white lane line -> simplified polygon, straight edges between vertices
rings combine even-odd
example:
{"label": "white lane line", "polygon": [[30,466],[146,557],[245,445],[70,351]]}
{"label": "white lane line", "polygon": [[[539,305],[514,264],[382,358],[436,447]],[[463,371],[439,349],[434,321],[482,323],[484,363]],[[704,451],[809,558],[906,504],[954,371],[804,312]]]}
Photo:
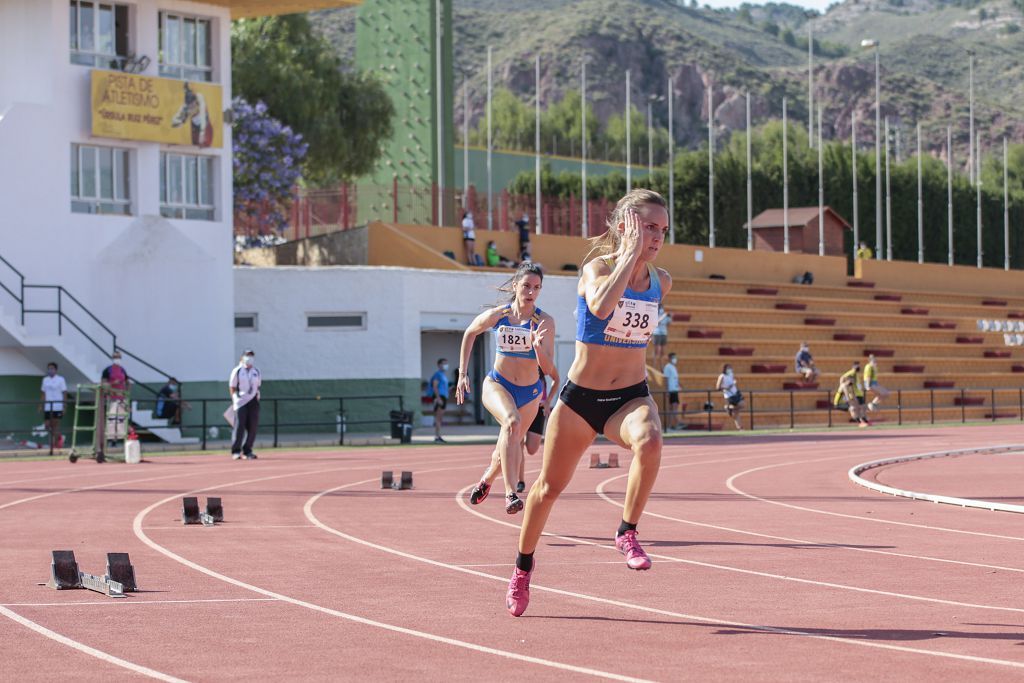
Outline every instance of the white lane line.
{"label": "white lane line", "polygon": [[[102,660],[136,672],[150,672],[162,680],[176,681],[181,680],[113,656],[62,635],[12,611],[5,607],[0,607],[0,614],[46,637]],[[158,477],[131,480],[63,490],[22,499],[5,504],[0,509],[7,508],[18,504],[53,496],[120,485],[126,483],[133,483],[180,477],[186,477],[200,474],[206,476],[212,473],[208,471],[189,471]],[[309,473],[318,473],[336,471],[364,470],[368,465],[344,466],[311,471]],[[307,472],[301,472],[268,477],[272,479],[290,476],[297,476]],[[225,468],[216,470],[214,474],[231,471]],[[202,490],[209,491],[216,490],[217,486],[212,486]],[[172,496],[164,501],[172,500],[178,496]]]}
{"label": "white lane line", "polygon": [[[133,522],[133,530],[140,540],[154,550],[192,569],[230,584],[291,604],[363,625],[482,653],[571,672],[620,681],[643,681],[643,679],[548,660],[486,646],[370,619],[312,603],[253,585],[220,573],[183,557],[156,543],[145,534],[142,523],[146,515],[157,507],[183,495],[202,493],[206,489],[200,489],[186,493],[177,494],[156,502],[138,513]],[[223,488],[302,474],[315,474],[310,472],[251,480],[219,485]],[[332,488],[331,492],[379,481],[376,477]],[[478,461],[472,464],[457,467],[437,468],[425,472],[431,472],[480,466]],[[308,500],[304,510],[310,505]],[[318,497],[329,492],[322,492]]]}
{"label": "white lane line", "polygon": [[206,599],[156,600],[144,600],[140,599],[53,603],[0,603],[4,607],[68,607],[91,606],[114,606],[118,607],[125,606],[168,605],[184,604],[191,605],[207,603],[235,603],[258,602],[280,602],[273,598],[212,598]]}
{"label": "white lane line", "polygon": [[[1016,541],[1024,541],[1024,537],[1014,536],[973,531],[906,522],[837,512],[806,507],[760,497],[742,490],[734,484],[736,480],[749,474],[774,468],[836,459],[840,458],[823,458],[814,460],[800,460],[774,464],[750,469],[734,474],[726,480],[726,486],[735,493],[749,499],[795,510],[831,516],[885,524],[965,535]],[[850,456],[843,456],[844,460]]]}
{"label": "white lane line", "polygon": [[[691,520],[653,512],[647,509],[643,515],[684,524],[758,538],[818,546],[825,548],[833,548],[917,560],[1020,573],[1024,573],[1024,568],[1012,567],[906,553],[870,548],[859,547],[834,541],[824,542],[767,534]],[[607,479],[599,483],[595,490],[598,496],[612,505],[621,508],[624,504],[614,499],[605,492],[605,487],[613,481],[628,476],[628,472]],[[664,466],[659,469],[678,468],[700,463],[684,463],[680,464]]]}
{"label": "white lane line", "polygon": [[[676,612],[547,586],[531,583],[531,589],[635,611],[722,626],[746,628],[766,633],[800,636],[827,641],[886,650],[1024,669],[1024,663],[1004,660],[864,641],[848,637],[832,636],[797,630],[773,627]],[[322,492],[309,499],[304,507],[305,514],[326,531],[354,543],[418,562],[504,583],[509,580],[504,577],[486,573],[416,555],[361,539],[328,526],[319,521],[312,512],[312,505],[323,496],[338,489],[331,489]],[[490,522],[517,528],[515,524],[491,518],[470,508],[464,499],[466,494],[475,484],[462,488],[455,496],[457,504],[465,510]],[[573,537],[544,532],[544,536],[615,550],[614,547]]]}
{"label": "white lane line", "polygon": [[[218,523],[217,528],[223,530],[255,530],[278,529],[315,528],[315,526],[310,524],[280,525],[251,525],[222,523]],[[189,529],[183,524],[172,526],[153,526],[147,525],[144,529],[151,530],[176,530]],[[190,529],[187,533],[192,533]]]}
{"label": "white lane line", "polygon": [[24,617],[4,606],[0,606],[0,614],[31,630],[66,646],[84,653],[105,662],[154,679],[174,683],[184,683],[184,680],[134,663],[71,639]]}

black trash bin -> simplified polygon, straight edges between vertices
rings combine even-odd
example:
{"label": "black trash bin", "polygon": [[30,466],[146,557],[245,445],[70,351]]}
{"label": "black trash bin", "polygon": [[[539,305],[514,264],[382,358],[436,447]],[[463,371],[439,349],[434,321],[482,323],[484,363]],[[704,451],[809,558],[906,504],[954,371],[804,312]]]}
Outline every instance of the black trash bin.
{"label": "black trash bin", "polygon": [[411,443],[412,425],[412,413],[408,411],[390,411],[391,438],[398,439],[404,444]]}

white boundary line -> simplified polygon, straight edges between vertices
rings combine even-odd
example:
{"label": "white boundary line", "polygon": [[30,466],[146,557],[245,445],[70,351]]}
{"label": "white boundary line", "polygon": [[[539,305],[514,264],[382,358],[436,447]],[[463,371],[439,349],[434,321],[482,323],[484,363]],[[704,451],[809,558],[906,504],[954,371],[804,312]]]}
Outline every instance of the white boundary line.
{"label": "white boundary line", "polygon": [[[137,537],[150,548],[194,570],[225,582],[280,601],[354,622],[359,624],[496,656],[549,667],[569,672],[584,674],[611,680],[635,682],[643,679],[543,659],[477,644],[374,620],[312,603],[253,585],[220,573],[187,559],[156,543],[144,533],[141,521],[155,508],[181,496],[199,493],[216,488],[223,488],[287,477],[314,474],[318,472],[311,471],[246,480],[175,494],[152,504],[138,513],[133,521],[133,529]],[[316,495],[311,501],[332,492],[378,481],[379,477],[375,477],[342,485]],[[480,466],[479,459],[470,464],[425,470],[431,472]],[[314,524],[321,526],[316,517],[310,517]],[[310,508],[308,500],[304,509]]]}
{"label": "white boundary line", "polygon": [[895,496],[957,506],[1015,513],[1024,513],[1024,505],[1018,505],[918,492],[900,489],[862,478],[860,474],[866,471],[884,466],[922,460],[973,454],[984,454],[1003,453],[1024,450],[1024,446],[1016,445],[947,451],[907,456],[899,456],[881,459],[854,466],[848,472],[849,479],[855,484],[878,492]]}
{"label": "white boundary line", "polygon": [[82,606],[117,606],[115,607],[179,604],[196,605],[194,604],[213,603],[278,602],[275,598],[212,598],[208,599],[153,600],[140,600],[122,601],[118,600],[50,603],[0,603],[0,607],[67,607],[71,608]]}

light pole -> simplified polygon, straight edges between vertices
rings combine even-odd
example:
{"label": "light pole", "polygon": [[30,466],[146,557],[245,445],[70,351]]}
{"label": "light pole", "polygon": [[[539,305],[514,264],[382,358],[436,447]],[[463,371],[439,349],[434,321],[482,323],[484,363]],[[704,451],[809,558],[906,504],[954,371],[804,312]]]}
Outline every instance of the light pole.
{"label": "light pole", "polygon": [[468,138],[469,124],[469,117],[468,78],[465,72],[463,74],[463,106],[464,110],[463,123],[463,207],[464,211],[468,211],[468,189],[470,185],[469,176],[469,142]]}
{"label": "light pole", "polygon": [[947,126],[947,147],[946,151],[947,157],[947,220],[948,242],[948,266],[954,266],[954,239],[953,216],[953,195],[952,184],[953,172],[952,143],[951,127]]}
{"label": "light pole", "polygon": [[808,21],[808,120],[808,136],[810,147],[814,147],[813,121],[814,115],[813,76],[813,39],[812,28]]}
{"label": "light pole", "polygon": [[709,247],[714,249],[715,245],[714,191],[714,133],[713,90],[709,83],[708,92],[708,132],[709,154],[709,175],[708,179],[709,187]]}
{"label": "light pole", "polygon": [[669,211],[669,236],[670,244],[675,244],[674,229],[674,166],[673,111],[674,87],[671,78],[669,76],[667,90],[668,120],[668,181],[669,185],[668,189]]}
{"label": "light pole", "polygon": [[627,192],[631,191],[632,187],[631,148],[631,73],[628,68],[625,73],[626,79],[626,105],[625,110],[626,144],[626,188]]}
{"label": "light pole", "polygon": [[493,92],[492,55],[492,47],[488,45],[487,52],[487,100],[486,104],[487,134],[486,166],[487,180],[487,206],[488,210],[487,225],[487,230],[493,230],[493,184],[492,161],[492,96]]}
{"label": "light pole", "polygon": [[924,252],[923,209],[922,182],[921,132],[920,122],[918,122],[916,127],[917,139],[917,190],[918,230],[918,262],[924,264]]}
{"label": "light pole", "polygon": [[982,221],[982,201],[981,188],[982,186],[980,174],[981,164],[980,131],[975,141],[976,149],[977,153],[975,163],[976,214],[977,266],[980,270],[983,266]]}
{"label": "light pole", "polygon": [[542,233],[542,222],[541,217],[542,209],[541,186],[541,113],[540,80],[540,57],[539,52],[535,58],[535,231],[538,235]]}
{"label": "light pole", "polygon": [[876,159],[875,174],[876,196],[875,200],[876,206],[876,249],[875,258],[879,261],[882,257],[882,235],[881,162],[881,131],[880,98],[880,78],[879,41],[875,39],[865,39],[860,43],[863,48],[873,47],[875,55],[875,92],[876,96],[875,107],[875,145]]}
{"label": "light pole", "polygon": [[1008,161],[1007,140],[1004,135],[1003,142],[1004,192],[1004,270],[1010,270],[1009,241],[1009,224],[1008,201]]}
{"label": "light pole", "polygon": [[974,162],[975,156],[974,108],[973,68],[975,51],[968,48],[967,53],[969,57],[969,160],[969,179],[972,186],[975,182],[975,166]]}
{"label": "light pole", "polygon": [[783,125],[783,221],[784,253],[788,254],[790,250],[789,220],[788,211],[789,202],[788,191],[788,135],[787,131],[788,127],[787,114],[787,100],[784,96],[782,101]]}
{"label": "light pole", "polygon": [[893,261],[892,246],[892,230],[891,207],[891,190],[889,132],[889,121],[887,116],[885,119],[885,198],[886,220],[886,261]]}
{"label": "light pole", "polygon": [[747,247],[748,251],[753,251],[752,214],[752,199],[751,134],[750,96],[749,91],[746,94],[746,177],[747,223]]}
{"label": "light pole", "polygon": [[436,141],[438,178],[437,223],[439,227],[445,224],[446,211],[445,158],[445,147],[444,104],[449,95],[444,92],[443,63],[444,50],[443,6],[441,0],[434,3],[435,19],[435,67],[436,87],[435,91],[436,103]]}
{"label": "light pole", "polygon": [[855,110],[851,112],[851,127],[852,137],[851,141],[852,177],[853,203],[853,241],[855,253],[859,246],[859,226],[858,203],[857,164],[856,125],[857,125],[856,114]]}
{"label": "light pole", "polygon": [[818,231],[819,242],[818,249],[819,256],[825,256],[824,217],[824,200],[823,167],[822,130],[822,116],[820,107],[817,112],[818,177],[818,216],[819,220]]}
{"label": "light pole", "polygon": [[586,72],[587,57],[583,56],[581,68],[581,162],[581,186],[582,208],[582,220],[581,233],[584,238],[588,237],[587,176],[587,137],[586,114],[586,85],[587,81]]}

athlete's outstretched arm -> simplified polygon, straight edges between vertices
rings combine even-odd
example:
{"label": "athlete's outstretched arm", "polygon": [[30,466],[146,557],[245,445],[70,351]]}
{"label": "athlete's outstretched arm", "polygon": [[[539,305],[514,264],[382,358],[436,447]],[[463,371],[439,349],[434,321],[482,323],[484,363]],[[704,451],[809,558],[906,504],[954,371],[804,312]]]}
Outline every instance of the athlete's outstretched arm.
{"label": "athlete's outstretched arm", "polygon": [[464,403],[465,395],[471,392],[469,381],[468,364],[476,337],[490,328],[498,321],[503,307],[495,307],[483,312],[474,319],[464,333],[460,353],[460,363],[458,368],[459,376],[456,389],[456,400],[459,405]]}
{"label": "athlete's outstretched arm", "polygon": [[[542,372],[553,379],[553,392],[549,392],[549,396],[556,390],[560,383],[560,377],[554,362],[555,321],[551,316],[545,313],[542,317],[537,329],[533,333],[538,363]],[[550,408],[551,401],[549,397],[548,407]]]}

